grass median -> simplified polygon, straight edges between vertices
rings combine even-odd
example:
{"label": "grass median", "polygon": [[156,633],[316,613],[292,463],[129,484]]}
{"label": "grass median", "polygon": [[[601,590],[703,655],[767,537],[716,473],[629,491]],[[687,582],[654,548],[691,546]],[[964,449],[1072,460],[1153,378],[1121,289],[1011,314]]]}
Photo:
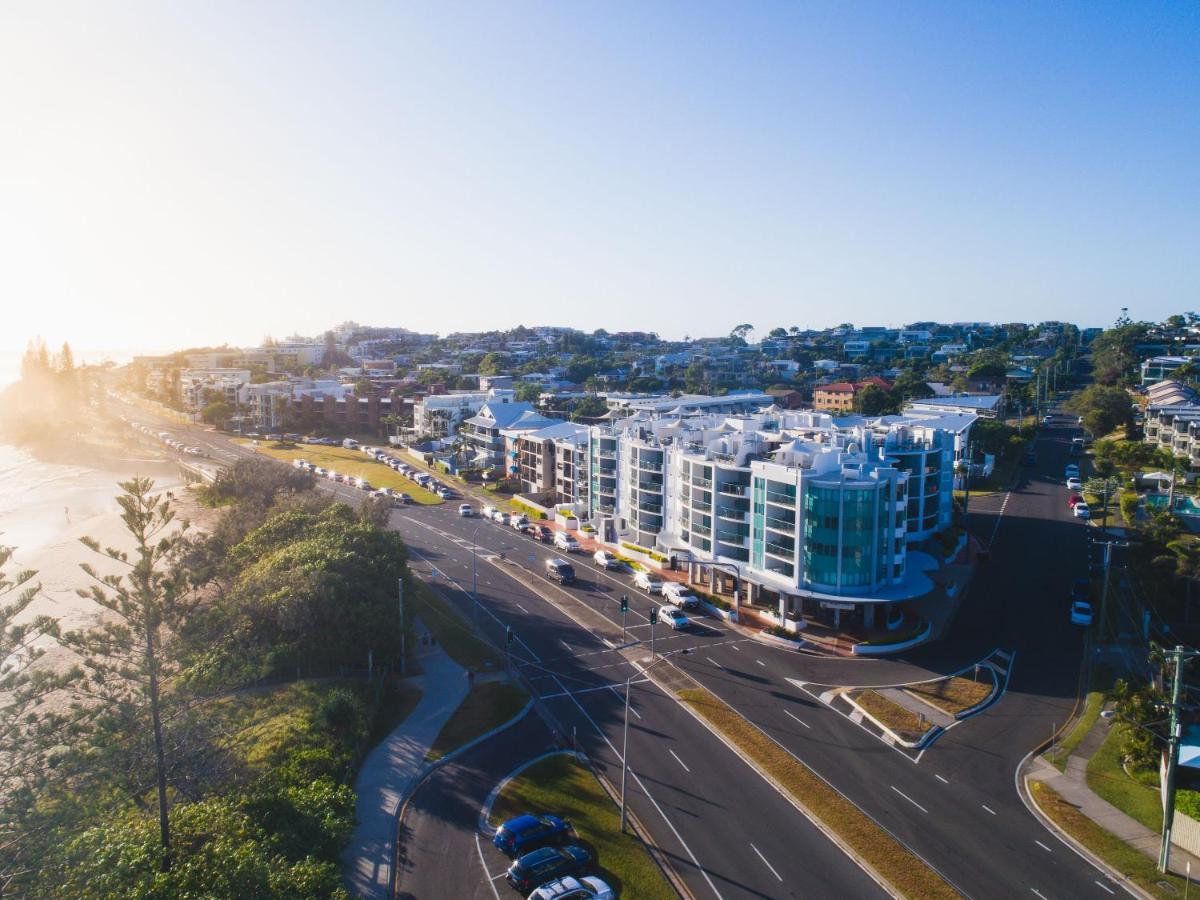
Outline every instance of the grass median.
{"label": "grass median", "polygon": [[289,463],[296,459],[303,459],[315,465],[349,476],[365,478],[374,488],[388,487],[398,492],[406,493],[413,498],[413,502],[424,505],[436,505],[446,502],[434,494],[420,487],[412,480],[358,451],[339,447],[305,444],[277,444],[260,441],[257,446],[252,446],[250,441],[238,440],[242,445],[251,447],[255,452]]}
{"label": "grass median", "polygon": [[477,636],[470,624],[442,597],[429,585],[418,581],[410,601],[413,610],[451,658],[464,667],[479,672],[499,670],[503,667],[503,659],[497,650]]}
{"label": "grass median", "polygon": [[1034,799],[1041,811],[1077,841],[1148,894],[1166,898],[1183,896],[1185,880],[1176,876],[1159,873],[1155,859],[1126,843],[1098,825],[1051,788],[1041,782],[1030,782],[1030,789]]}
{"label": "grass median", "polygon": [[506,785],[497,798],[492,811],[492,823],[497,824],[526,812],[560,814],[571,821],[579,836],[579,843],[592,853],[596,862],[592,870],[621,896],[643,900],[675,900],[676,894],[646,849],[635,835],[621,832],[618,809],[590,771],[578,761],[568,755],[556,755],[536,763]]}
{"label": "grass median", "polygon": [[852,701],[878,722],[894,733],[903,741],[917,742],[930,730],[934,727],[927,717],[921,716],[887,697],[873,690],[862,690],[851,695]]}
{"label": "grass median", "polygon": [[426,757],[430,761],[437,760],[513,718],[528,702],[528,694],[512,682],[484,682],[475,684],[463,701],[447,721],[433,743]]}
{"label": "grass median", "polygon": [[1103,707],[1105,696],[1103,692],[1093,691],[1087,695],[1083,712],[1075,724],[1053,751],[1045,754],[1045,758],[1061,771],[1065,771],[1067,760],[1095,724]]}
{"label": "grass median", "polygon": [[815,818],[821,822],[899,893],[911,898],[957,898],[960,894],[934,870],[781,746],[710,692],[702,688],[679,690],[679,698],[710,723],[745,754],[756,767],[769,775]]}
{"label": "grass median", "polygon": [[917,695],[923,700],[951,715],[956,715],[980,704],[990,696],[994,688],[992,676],[985,673],[982,680],[955,676],[937,681],[910,685],[904,689]]}

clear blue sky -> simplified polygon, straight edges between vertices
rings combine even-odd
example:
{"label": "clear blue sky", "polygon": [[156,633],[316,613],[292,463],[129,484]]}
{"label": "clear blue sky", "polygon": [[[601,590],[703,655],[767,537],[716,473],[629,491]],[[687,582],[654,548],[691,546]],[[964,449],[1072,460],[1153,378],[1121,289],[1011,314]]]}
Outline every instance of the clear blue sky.
{"label": "clear blue sky", "polygon": [[1100,3],[432,3],[160,2],[108,4],[31,2],[0,7],[0,247],[0,296],[20,309],[5,330],[10,345],[35,332],[92,346],[159,347],[314,332],[344,319],[441,331],[540,323],[655,330],[667,336],[721,333],[743,320],[758,327],[941,320],[1065,319],[1107,325],[1124,305],[1139,319],[1200,307],[1200,4]]}

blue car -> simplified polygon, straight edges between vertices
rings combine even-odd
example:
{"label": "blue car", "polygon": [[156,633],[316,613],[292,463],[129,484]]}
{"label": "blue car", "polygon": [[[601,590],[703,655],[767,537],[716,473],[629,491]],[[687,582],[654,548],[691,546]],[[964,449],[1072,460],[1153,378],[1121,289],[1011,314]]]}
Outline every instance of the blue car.
{"label": "blue car", "polygon": [[494,846],[509,856],[513,857],[542,846],[559,844],[574,835],[574,829],[568,821],[552,815],[537,816],[527,813],[501,824],[493,839]]}

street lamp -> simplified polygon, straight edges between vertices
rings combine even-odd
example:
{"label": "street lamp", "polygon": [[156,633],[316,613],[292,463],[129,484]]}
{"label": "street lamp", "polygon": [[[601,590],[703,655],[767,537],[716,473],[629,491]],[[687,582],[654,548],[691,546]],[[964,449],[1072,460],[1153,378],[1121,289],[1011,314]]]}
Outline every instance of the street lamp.
{"label": "street lamp", "polygon": [[675,655],[690,655],[695,649],[688,647],[666,653],[625,680],[625,686],[621,789],[620,794],[620,829],[624,834],[626,823],[626,790],[628,766],[628,734],[631,684],[634,678],[645,674],[656,665]]}
{"label": "street lamp", "polygon": [[477,569],[476,565],[477,555],[476,535],[483,523],[481,521],[473,530],[471,539],[472,543],[472,590],[473,610],[476,626],[478,625],[478,613],[479,603],[477,593]]}

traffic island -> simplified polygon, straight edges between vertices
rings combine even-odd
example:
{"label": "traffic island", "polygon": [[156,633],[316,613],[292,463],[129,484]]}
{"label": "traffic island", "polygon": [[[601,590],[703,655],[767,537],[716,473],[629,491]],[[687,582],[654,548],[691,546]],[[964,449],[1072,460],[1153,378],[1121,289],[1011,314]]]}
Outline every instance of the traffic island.
{"label": "traffic island", "polygon": [[[873,689],[847,692],[846,699],[853,707],[903,746],[910,748],[921,747],[946,725],[938,722],[919,707],[911,708],[922,702],[911,698],[907,705],[901,702],[902,698],[898,698]],[[883,689],[894,695],[898,691],[894,689]]]}
{"label": "traffic island", "polygon": [[978,666],[973,678],[957,675],[934,681],[909,685],[904,689],[922,701],[958,719],[964,718],[985,707],[997,692],[998,685],[995,670],[988,665]]}

